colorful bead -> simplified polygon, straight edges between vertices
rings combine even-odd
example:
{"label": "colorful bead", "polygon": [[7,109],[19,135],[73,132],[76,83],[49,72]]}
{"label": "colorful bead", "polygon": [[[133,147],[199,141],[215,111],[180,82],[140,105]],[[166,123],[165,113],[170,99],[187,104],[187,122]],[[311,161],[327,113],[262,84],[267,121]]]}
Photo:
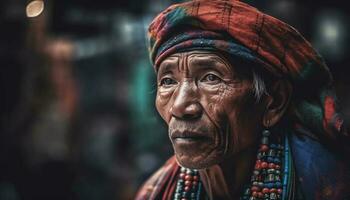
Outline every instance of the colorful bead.
{"label": "colorful bead", "polygon": [[261,144],[260,151],[262,152],[266,152],[270,149],[269,148],[266,144],[262,145]]}
{"label": "colorful bead", "polygon": [[252,188],[251,186],[251,191],[255,192],[254,191],[256,192],[257,191],[259,191],[259,187],[253,186]]}
{"label": "colorful bead", "polygon": [[261,168],[261,164],[260,163],[256,163],[255,165],[255,169],[258,170],[262,169]]}
{"label": "colorful bead", "polygon": [[263,188],[262,193],[265,193],[263,194],[269,193],[270,190],[267,188]]}
{"label": "colorful bead", "polygon": [[192,180],[192,176],[190,175],[186,175],[185,178],[186,181],[191,181]]}
{"label": "colorful bead", "polygon": [[184,179],[185,175],[185,173],[180,173],[179,177],[182,179]]}
{"label": "colorful bead", "polygon": [[270,131],[268,130],[264,130],[262,133],[262,135],[268,137],[270,135]]}

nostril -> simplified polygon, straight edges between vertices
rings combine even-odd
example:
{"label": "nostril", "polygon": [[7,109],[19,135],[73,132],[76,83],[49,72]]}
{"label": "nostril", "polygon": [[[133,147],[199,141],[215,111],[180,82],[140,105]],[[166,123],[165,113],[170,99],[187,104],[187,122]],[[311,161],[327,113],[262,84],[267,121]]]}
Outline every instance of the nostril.
{"label": "nostril", "polygon": [[183,114],[183,119],[195,119],[199,118],[200,115],[198,114],[185,114],[184,116]]}

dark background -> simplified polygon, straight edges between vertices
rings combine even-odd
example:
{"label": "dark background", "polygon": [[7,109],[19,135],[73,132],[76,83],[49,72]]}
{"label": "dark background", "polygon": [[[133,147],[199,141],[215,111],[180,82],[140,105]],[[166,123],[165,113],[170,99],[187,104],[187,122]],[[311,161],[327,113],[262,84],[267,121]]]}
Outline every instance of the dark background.
{"label": "dark background", "polygon": [[[1,111],[0,132],[0,200],[54,199],[63,200],[132,199],[140,184],[172,154],[172,149],[167,137],[166,126],[158,116],[154,107],[155,88],[155,76],[149,61],[146,46],[146,34],[147,26],[156,14],[171,4],[180,1],[162,0],[129,1],[87,0],[45,0],[43,13],[35,17],[27,17],[26,8],[33,1],[19,0],[0,0],[0,107]],[[344,113],[348,120],[350,115],[350,78],[348,78],[350,59],[348,55],[350,42],[349,17],[350,9],[346,1],[264,0],[247,0],[247,2],[272,15],[289,23],[300,31],[324,57],[334,76],[336,90]]]}

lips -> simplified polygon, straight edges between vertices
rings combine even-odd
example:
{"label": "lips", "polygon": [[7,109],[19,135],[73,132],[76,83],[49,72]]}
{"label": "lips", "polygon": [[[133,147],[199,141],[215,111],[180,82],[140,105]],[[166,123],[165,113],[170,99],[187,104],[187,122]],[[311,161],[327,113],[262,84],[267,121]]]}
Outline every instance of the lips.
{"label": "lips", "polygon": [[200,140],[207,140],[211,138],[206,135],[206,134],[200,132],[190,131],[175,131],[171,133],[171,139],[176,141],[183,140],[195,141]]}

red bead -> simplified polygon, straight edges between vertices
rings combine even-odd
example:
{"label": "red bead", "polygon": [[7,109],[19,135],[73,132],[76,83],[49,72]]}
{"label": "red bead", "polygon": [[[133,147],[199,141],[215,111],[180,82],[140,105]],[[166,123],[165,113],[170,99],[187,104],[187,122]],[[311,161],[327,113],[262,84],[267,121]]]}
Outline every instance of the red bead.
{"label": "red bead", "polygon": [[261,169],[261,164],[260,163],[256,163],[255,166],[256,171],[257,170]]}
{"label": "red bead", "polygon": [[180,173],[179,176],[181,179],[184,179],[185,175],[185,173]]}
{"label": "red bead", "polygon": [[185,185],[187,186],[191,186],[191,181],[185,181]]}
{"label": "red bead", "polygon": [[197,181],[193,181],[192,184],[193,185],[195,186],[199,184],[198,183]]}
{"label": "red bead", "polygon": [[260,150],[261,152],[265,152],[269,150],[269,147],[266,145],[261,145]]}
{"label": "red bead", "polygon": [[252,186],[251,189],[253,191],[259,191],[259,188],[256,186]]}
{"label": "red bead", "polygon": [[272,169],[276,168],[275,167],[275,164],[273,163],[269,163],[268,167]]}
{"label": "red bead", "polygon": [[258,194],[255,190],[252,194],[253,197],[258,197]]}
{"label": "red bead", "polygon": [[187,186],[183,189],[187,192],[189,192],[191,188],[188,186]]}
{"label": "red bead", "polygon": [[268,163],[266,162],[262,162],[261,164],[261,168],[266,169],[268,167]]}
{"label": "red bead", "polygon": [[258,196],[259,198],[263,198],[263,196],[264,196],[262,192],[258,192]]}
{"label": "red bead", "polygon": [[280,165],[275,165],[275,169],[280,169],[281,168]]}
{"label": "red bead", "polygon": [[193,180],[195,181],[198,181],[199,179],[199,177],[197,176],[193,176]]}
{"label": "red bead", "polygon": [[269,193],[269,189],[267,188],[263,188],[262,193],[266,194]]}
{"label": "red bead", "polygon": [[186,175],[185,178],[185,180],[190,181],[192,180],[192,176],[190,175]]}
{"label": "red bead", "polygon": [[283,194],[282,193],[283,190],[282,189],[277,189],[277,191],[279,194]]}
{"label": "red bead", "polygon": [[271,190],[270,188],[270,193],[276,193],[277,191],[277,189],[276,188],[272,188]]}

